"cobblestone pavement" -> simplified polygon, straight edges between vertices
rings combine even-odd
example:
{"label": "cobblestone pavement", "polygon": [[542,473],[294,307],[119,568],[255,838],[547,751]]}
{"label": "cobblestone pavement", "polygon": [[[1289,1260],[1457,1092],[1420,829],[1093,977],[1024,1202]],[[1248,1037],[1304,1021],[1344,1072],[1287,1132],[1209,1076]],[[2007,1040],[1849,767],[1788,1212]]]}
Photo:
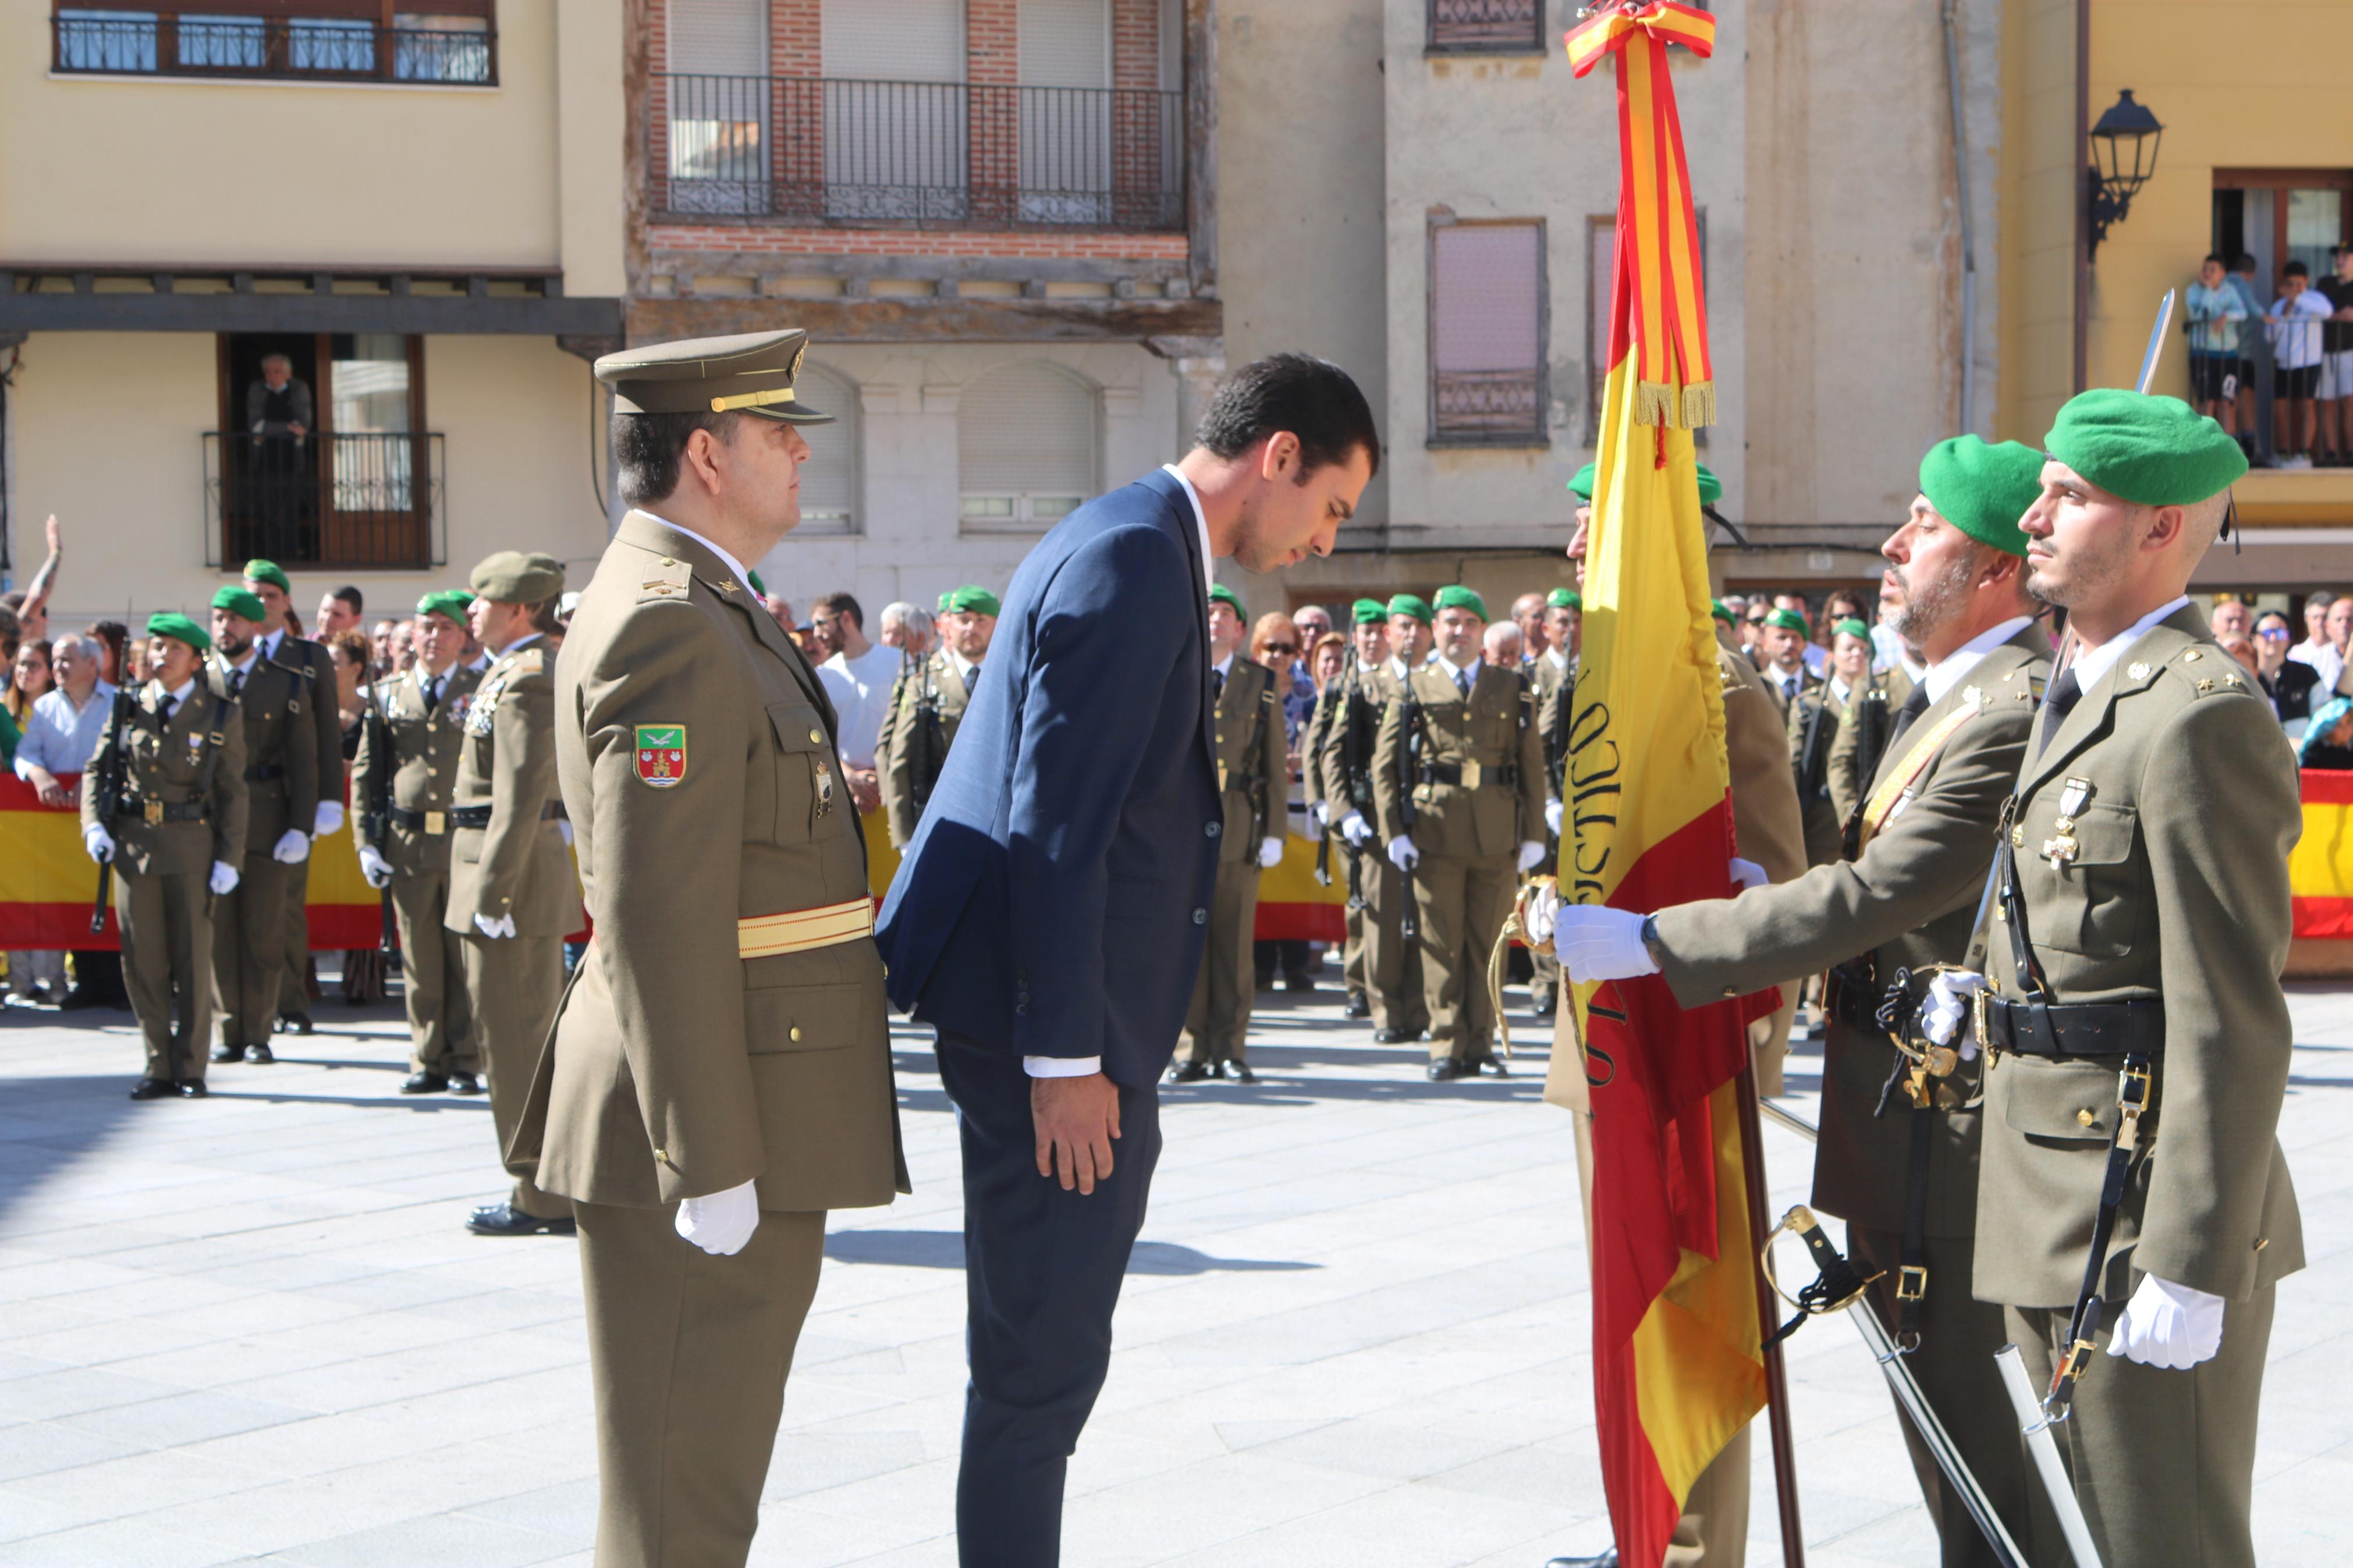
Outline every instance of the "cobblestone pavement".
{"label": "cobblestone pavement", "polygon": [[[283,1040],[277,1066],[214,1068],[210,1100],[133,1104],[124,1097],[137,1059],[127,1015],[0,1015],[0,1563],[185,1568],[228,1563],[460,1568],[589,1562],[596,1491],[589,1395],[573,1244],[468,1236],[465,1208],[501,1191],[483,1101],[396,1096],[406,1049],[396,1014],[327,1001],[317,1037]],[[1252,1053],[1262,1081],[1165,1090],[1166,1150],[1121,1310],[1113,1374],[1071,1471],[1065,1560],[1072,1563],[1536,1568],[1551,1553],[1607,1544],[1593,1432],[1585,1265],[1567,1118],[1536,1100],[1544,1057],[1529,1017],[1513,1079],[1443,1087],[1422,1079],[1419,1050],[1375,1047],[1328,991],[1302,1005],[1264,997]],[[959,1201],[952,1121],[921,1031],[896,1038],[914,1195],[888,1209],[838,1214],[773,1462],[755,1563],[952,1564],[952,1488],[962,1384]],[[2300,1045],[2283,1131],[2301,1195],[2312,1267],[2284,1284],[2271,1354],[2257,1491],[2260,1553],[2267,1564],[2340,1563],[2353,1465],[2352,1149],[2341,1130],[2353,1105],[2353,994],[2306,987],[2294,995]],[[1810,1561],[1820,1568],[1936,1561],[1881,1378],[1846,1323],[1821,1321],[1790,1342],[1790,1372]],[[1802,1196],[1810,1153],[1791,1134],[1767,1131],[1774,1209]],[[1766,1443],[1758,1440],[1754,1562],[1778,1560]],[[1793,1061],[1791,1108],[1810,1112],[1819,1058]]]}

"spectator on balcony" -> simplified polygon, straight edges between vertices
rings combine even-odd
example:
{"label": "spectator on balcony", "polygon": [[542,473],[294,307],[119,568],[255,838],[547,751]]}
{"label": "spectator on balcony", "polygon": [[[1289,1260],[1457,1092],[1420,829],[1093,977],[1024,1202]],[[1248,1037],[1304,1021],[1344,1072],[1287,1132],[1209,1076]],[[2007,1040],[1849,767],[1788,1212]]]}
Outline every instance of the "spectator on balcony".
{"label": "spectator on balcony", "polygon": [[2317,394],[2319,400],[2319,461],[2335,468],[2353,464],[2353,247],[2339,246],[2331,250],[2333,276],[2317,283],[2312,291],[2326,300],[2331,315],[2323,327],[2323,363]]}
{"label": "spectator on balcony", "polygon": [[2273,609],[2257,617],[2253,630],[2257,678],[2283,723],[2309,718],[2313,691],[2321,685],[2318,671],[2309,665],[2289,658],[2293,631],[2286,614]]}
{"label": "spectator on balcony", "polygon": [[2189,336],[2191,400],[2200,412],[2217,419],[2226,433],[2237,437],[2236,399],[2243,324],[2253,313],[2229,279],[2222,257],[2209,254],[2201,265],[2198,279],[2188,288],[2185,329]]}
{"label": "spectator on balcony", "polygon": [[308,554],[301,537],[304,520],[312,509],[304,442],[313,425],[311,389],[292,374],[290,360],[274,353],[262,360],[262,380],[247,387],[246,428],[254,439],[245,467],[250,476],[249,502],[254,535],[249,542],[260,553],[294,559]]}
{"label": "spectator on balcony", "polygon": [[2322,326],[2331,312],[2326,299],[2309,289],[2308,268],[2300,261],[2291,260],[2282,269],[2281,291],[2268,313],[2267,325],[2273,345],[2276,412],[2273,427],[2276,468],[2310,469],[2316,427],[2316,398],[2322,367]]}
{"label": "spectator on balcony", "polygon": [[2263,305],[2256,279],[2257,264],[2253,256],[2242,252],[2232,259],[2227,282],[2243,302],[2249,318],[2238,325],[2239,355],[2235,405],[2240,443],[2252,458],[2254,454],[2256,425],[2254,414],[2256,342],[2263,330]]}
{"label": "spectator on balcony", "polygon": [[290,360],[284,354],[271,353],[261,362],[262,380],[248,386],[246,402],[248,430],[258,437],[300,438],[308,434],[313,420],[312,395],[307,384],[293,376]]}

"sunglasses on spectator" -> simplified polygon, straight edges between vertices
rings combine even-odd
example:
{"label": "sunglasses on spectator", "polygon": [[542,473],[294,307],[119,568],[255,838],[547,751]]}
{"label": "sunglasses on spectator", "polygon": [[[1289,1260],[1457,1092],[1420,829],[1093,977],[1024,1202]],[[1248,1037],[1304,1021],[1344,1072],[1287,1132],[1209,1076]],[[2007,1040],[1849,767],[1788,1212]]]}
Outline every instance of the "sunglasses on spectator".
{"label": "sunglasses on spectator", "polygon": [[1261,645],[1261,651],[1268,651],[1289,654],[1297,652],[1297,645],[1292,642],[1270,641]]}
{"label": "sunglasses on spectator", "polygon": [[2274,626],[2259,630],[2256,635],[2264,640],[2284,641],[2289,640],[2291,634],[2286,627]]}

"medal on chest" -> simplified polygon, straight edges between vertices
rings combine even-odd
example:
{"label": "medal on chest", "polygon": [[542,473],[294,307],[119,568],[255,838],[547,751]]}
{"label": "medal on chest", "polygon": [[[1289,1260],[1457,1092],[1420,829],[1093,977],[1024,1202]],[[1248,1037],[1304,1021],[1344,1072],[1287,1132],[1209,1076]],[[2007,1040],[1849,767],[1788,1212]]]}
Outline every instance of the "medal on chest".
{"label": "medal on chest", "polygon": [[2056,868],[2063,871],[2080,853],[2080,845],[2073,833],[2077,819],[2094,790],[2092,781],[2080,777],[2070,777],[2063,782],[2059,802],[2059,814],[2053,823],[2054,836],[2042,845],[2042,855]]}

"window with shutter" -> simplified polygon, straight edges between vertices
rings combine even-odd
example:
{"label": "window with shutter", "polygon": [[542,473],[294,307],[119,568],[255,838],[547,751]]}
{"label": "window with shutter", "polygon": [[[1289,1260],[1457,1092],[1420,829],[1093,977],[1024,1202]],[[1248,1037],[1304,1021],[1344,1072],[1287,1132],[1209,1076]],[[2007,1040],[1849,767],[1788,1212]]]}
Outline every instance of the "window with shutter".
{"label": "window with shutter", "polygon": [[795,534],[807,536],[852,534],[860,531],[857,503],[862,463],[862,416],[857,385],[839,374],[814,364],[805,364],[796,381],[797,395],[834,418],[832,423],[801,427],[811,452],[800,468],[800,521]]}
{"label": "window with shutter", "polygon": [[1543,53],[1545,47],[1542,0],[1428,0],[1427,53]]}
{"label": "window with shutter", "polygon": [[1096,491],[1099,440],[1098,398],[1092,388],[1067,371],[1047,363],[1031,361],[1005,365],[965,387],[958,403],[958,440],[962,527],[967,531],[1038,531],[1068,514]]}
{"label": "window with shutter", "polygon": [[1430,441],[1435,444],[1530,445],[1546,442],[1545,227],[1541,220],[1432,224],[1430,243]]}
{"label": "window with shutter", "polygon": [[967,110],[963,87],[966,55],[964,0],[823,0],[821,28],[825,216],[836,219],[921,219],[955,222],[966,216]]}
{"label": "window with shutter", "polygon": [[1020,0],[1018,15],[1018,58],[1019,80],[1019,218],[1028,222],[1101,224],[1111,220],[1113,177],[1110,0]]}
{"label": "window with shutter", "polygon": [[666,21],[669,166],[671,208],[681,211],[743,214],[764,212],[770,206],[767,0],[668,0]]}

